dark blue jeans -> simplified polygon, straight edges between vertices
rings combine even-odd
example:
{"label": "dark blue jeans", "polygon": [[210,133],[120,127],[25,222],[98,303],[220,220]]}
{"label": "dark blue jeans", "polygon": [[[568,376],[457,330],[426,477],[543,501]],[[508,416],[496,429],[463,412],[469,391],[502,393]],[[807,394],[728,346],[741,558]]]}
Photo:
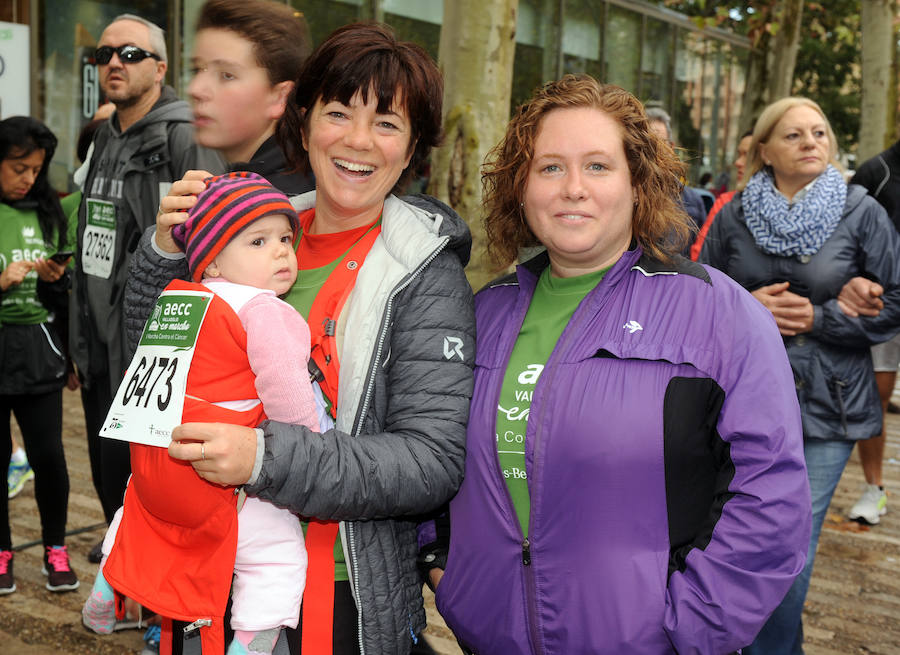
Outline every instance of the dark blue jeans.
{"label": "dark blue jeans", "polygon": [[803,655],[802,611],[809,586],[819,537],[829,504],[855,443],[851,441],[828,441],[808,439],[804,443],[804,451],[810,485],[812,508],[812,529],[806,564],[781,603],[766,623],[752,644],[742,650],[743,655]]}

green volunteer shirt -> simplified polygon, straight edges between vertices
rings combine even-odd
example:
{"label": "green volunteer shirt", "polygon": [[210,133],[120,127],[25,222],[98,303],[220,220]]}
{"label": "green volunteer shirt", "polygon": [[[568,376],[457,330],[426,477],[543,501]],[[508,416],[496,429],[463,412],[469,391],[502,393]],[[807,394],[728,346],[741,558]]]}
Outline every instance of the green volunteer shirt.
{"label": "green volunteer shirt", "polygon": [[542,273],[510,357],[505,374],[498,404],[496,438],[499,461],[523,534],[527,537],[529,528],[530,500],[525,463],[525,442],[530,409],[535,387],[546,363],[564,329],[581,301],[603,278],[608,269],[569,278],[553,277],[548,266]]}
{"label": "green volunteer shirt", "polygon": [[[0,201],[0,272],[11,263],[24,260],[31,261],[54,254],[57,250],[55,240],[51,243],[45,243],[39,224],[36,209],[16,209]],[[0,323],[27,325],[39,324],[47,320],[48,313],[37,297],[37,272],[32,270],[25,277],[21,284],[11,286],[0,294]],[[76,208],[80,196],[73,194],[61,199],[63,210],[68,216],[73,202]]]}

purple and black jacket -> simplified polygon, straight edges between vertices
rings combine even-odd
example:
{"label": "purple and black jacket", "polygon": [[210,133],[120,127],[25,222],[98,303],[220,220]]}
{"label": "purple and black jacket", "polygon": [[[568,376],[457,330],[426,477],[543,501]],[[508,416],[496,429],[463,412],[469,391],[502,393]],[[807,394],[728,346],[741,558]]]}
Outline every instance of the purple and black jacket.
{"label": "purple and black jacket", "polygon": [[670,268],[643,255],[638,246],[626,253],[577,309],[551,355],[534,392],[526,438],[526,467],[531,498],[530,535],[523,536],[499,467],[495,431],[498,398],[506,365],[547,255],[541,255],[476,295],[477,339],[475,386],[468,429],[465,480],[450,507],[450,545],[446,571],[435,595],[438,609],[460,640],[480,655],[731,653],[750,643],[804,564],[810,530],[810,499],[804,462],[799,407],[783,343],[771,315],[753,297],[720,272],[680,259]]}

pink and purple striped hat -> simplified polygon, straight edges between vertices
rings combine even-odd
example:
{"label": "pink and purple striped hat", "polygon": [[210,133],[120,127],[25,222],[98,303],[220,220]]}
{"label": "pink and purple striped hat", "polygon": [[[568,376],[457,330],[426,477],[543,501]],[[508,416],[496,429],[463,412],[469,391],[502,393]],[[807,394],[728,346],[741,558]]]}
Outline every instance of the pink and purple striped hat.
{"label": "pink and purple striped hat", "polygon": [[176,243],[185,252],[193,281],[199,282],[207,267],[230,241],[254,221],[269,215],[282,214],[288,216],[295,238],[299,228],[299,218],[286,196],[258,174],[247,172],[234,172],[223,175],[205,179],[207,187],[197,198],[197,203],[188,211],[188,220],[172,229],[172,236]]}

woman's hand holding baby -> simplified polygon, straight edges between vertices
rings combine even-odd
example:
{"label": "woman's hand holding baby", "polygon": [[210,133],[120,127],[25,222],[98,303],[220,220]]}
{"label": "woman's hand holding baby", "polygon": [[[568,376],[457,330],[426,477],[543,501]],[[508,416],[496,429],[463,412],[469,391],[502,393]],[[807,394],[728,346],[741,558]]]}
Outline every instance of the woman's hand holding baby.
{"label": "woman's hand holding baby", "polygon": [[174,226],[183,223],[188,217],[188,210],[196,204],[198,194],[202,192],[205,188],[204,180],[212,176],[209,172],[201,170],[188,170],[183,178],[173,183],[167,195],[161,199],[158,213],[156,219],[156,231],[155,235],[156,245],[163,251],[173,253],[180,252],[180,248],[176,244],[172,238],[171,231]]}
{"label": "woman's hand holding baby", "polygon": [[186,423],[175,428],[168,450],[172,457],[190,462],[200,477],[223,486],[241,485],[248,481],[253,470],[257,449],[257,434],[255,429],[237,425],[217,423]]}

